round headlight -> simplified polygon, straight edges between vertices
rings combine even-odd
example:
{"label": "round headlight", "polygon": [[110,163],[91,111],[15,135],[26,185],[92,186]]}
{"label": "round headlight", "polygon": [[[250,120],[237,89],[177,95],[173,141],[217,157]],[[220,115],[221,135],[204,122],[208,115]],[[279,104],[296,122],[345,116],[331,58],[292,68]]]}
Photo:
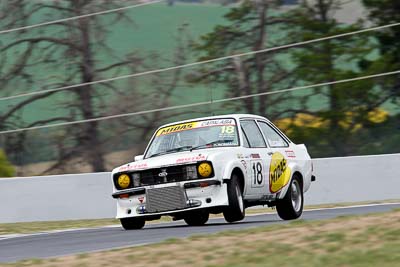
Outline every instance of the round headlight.
{"label": "round headlight", "polygon": [[198,172],[203,178],[207,178],[207,177],[211,176],[212,172],[212,167],[210,163],[204,162],[205,163],[201,163],[198,167]]}
{"label": "round headlight", "polygon": [[121,189],[125,189],[129,187],[131,183],[131,179],[129,175],[125,174],[123,174],[119,176],[117,181],[118,185]]}

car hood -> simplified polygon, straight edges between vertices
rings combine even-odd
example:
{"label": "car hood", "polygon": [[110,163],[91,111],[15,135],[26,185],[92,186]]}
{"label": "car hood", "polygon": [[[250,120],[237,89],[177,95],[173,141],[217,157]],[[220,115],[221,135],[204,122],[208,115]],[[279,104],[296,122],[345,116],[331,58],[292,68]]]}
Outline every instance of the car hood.
{"label": "car hood", "polygon": [[220,154],[224,153],[228,150],[231,150],[235,148],[230,147],[228,148],[214,148],[207,151],[201,150],[195,150],[191,152],[188,151],[168,154],[146,159],[140,161],[128,163],[124,165],[118,167],[113,170],[113,173],[117,173],[119,172],[139,170],[155,168],[166,166],[185,164],[191,163],[195,163],[199,161],[209,160]]}

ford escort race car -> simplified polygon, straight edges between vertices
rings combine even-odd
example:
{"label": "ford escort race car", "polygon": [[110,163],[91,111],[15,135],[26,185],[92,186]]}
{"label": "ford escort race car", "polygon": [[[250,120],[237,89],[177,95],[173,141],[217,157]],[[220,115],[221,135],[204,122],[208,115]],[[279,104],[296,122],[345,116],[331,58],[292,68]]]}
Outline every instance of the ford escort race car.
{"label": "ford escort race car", "polygon": [[147,220],[155,220],[165,215],[172,216],[174,220],[183,219],[189,226],[202,225],[207,222],[210,214],[222,213],[227,222],[241,221],[244,217],[246,208],[257,205],[275,206],[280,217],[285,220],[295,219],[301,216],[304,202],[303,193],[307,191],[315,178],[312,174],[312,162],[304,144],[296,145],[266,118],[254,115],[240,114],[200,118],[163,125],[155,131],[143,155],[135,156],[135,161],[116,168],[112,172],[113,196],[117,201],[117,216],[125,230],[142,228]]}

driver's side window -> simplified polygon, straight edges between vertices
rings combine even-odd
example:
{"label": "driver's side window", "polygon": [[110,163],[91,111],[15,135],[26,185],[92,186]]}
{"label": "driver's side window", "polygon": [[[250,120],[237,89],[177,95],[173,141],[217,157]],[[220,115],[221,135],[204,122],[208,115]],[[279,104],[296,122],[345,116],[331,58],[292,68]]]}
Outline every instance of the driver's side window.
{"label": "driver's side window", "polygon": [[246,140],[246,136],[250,147],[254,148],[261,147],[266,147],[266,145],[263,137],[255,121],[253,120],[242,120],[241,123],[242,129]]}

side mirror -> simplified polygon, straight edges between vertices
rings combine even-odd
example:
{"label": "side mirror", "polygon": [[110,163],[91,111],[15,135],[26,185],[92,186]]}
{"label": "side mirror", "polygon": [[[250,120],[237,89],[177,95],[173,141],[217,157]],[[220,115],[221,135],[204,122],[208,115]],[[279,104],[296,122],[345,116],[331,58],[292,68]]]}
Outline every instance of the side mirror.
{"label": "side mirror", "polygon": [[134,160],[135,162],[143,160],[144,156],[145,155],[138,155],[134,157]]}

